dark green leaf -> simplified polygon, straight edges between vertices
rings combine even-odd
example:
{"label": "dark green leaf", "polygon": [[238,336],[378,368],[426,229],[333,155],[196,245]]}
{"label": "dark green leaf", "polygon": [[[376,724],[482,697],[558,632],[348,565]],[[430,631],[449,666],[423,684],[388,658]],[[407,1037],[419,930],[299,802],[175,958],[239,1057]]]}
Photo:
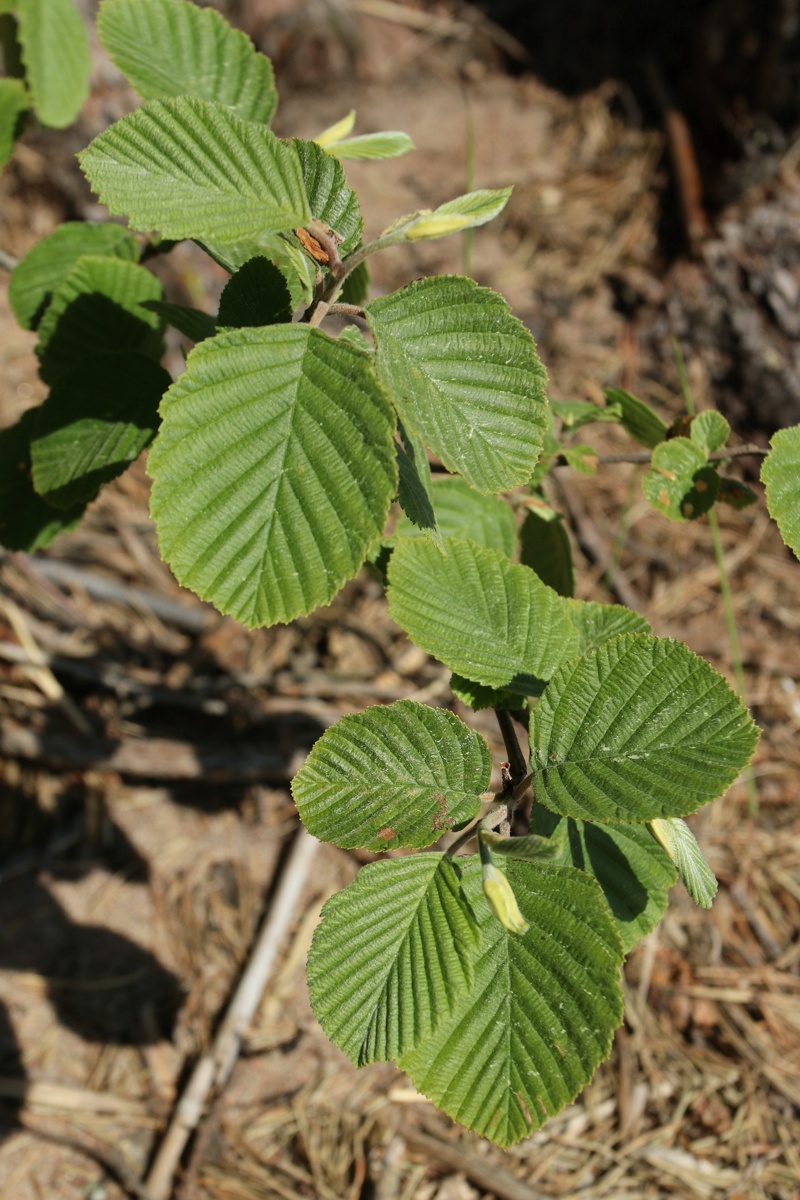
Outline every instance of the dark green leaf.
{"label": "dark green leaf", "polygon": [[249,260],[233,275],[222,292],[217,320],[220,327],[257,327],[291,322],[293,309],[292,300],[284,274],[267,258],[259,256]]}
{"label": "dark green leaf", "polygon": [[195,308],[156,300],[142,302],[142,307],[154,313],[194,343],[198,343],[208,337],[214,336],[217,331],[216,321],[211,315]]}
{"label": "dark green leaf", "polygon": [[653,448],[666,439],[668,430],[666,423],[644,402],[620,388],[605,388],[605,394],[608,406],[618,409],[622,425],[636,442],[648,448]]}
{"label": "dark green leaf", "polygon": [[0,431],[0,544],[10,550],[20,550],[31,552],[49,545],[60,532],[73,529],[78,523],[86,506],[81,503],[66,511],[55,509],[37,495],[32,483],[30,446],[38,410],[32,409],[24,413],[17,423]]}
{"label": "dark green leaf", "polygon": [[520,562],[532,569],[543,582],[563,596],[571,597],[574,593],[574,573],[571,546],[562,518],[556,514],[544,518],[536,508],[530,508],[520,531]]}

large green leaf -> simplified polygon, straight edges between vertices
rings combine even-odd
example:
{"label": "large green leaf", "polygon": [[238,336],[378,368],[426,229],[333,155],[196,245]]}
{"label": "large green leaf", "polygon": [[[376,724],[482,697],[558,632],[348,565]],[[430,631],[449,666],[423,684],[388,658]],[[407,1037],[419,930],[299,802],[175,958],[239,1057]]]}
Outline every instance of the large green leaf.
{"label": "large green leaf", "polygon": [[771,441],[771,449],[762,466],[761,479],[765,486],[767,506],[771,516],[776,521],[783,540],[800,559],[800,424],[775,433]]}
{"label": "large green leaf", "polygon": [[60,376],[43,405],[39,408],[31,448],[34,488],[50,504],[63,508],[87,502],[96,495],[101,485],[123,473],[151,441],[157,428],[159,400],[171,383],[169,373],[152,361],[135,351],[94,355]]}
{"label": "large green leaf", "polygon": [[242,119],[222,105],[189,96],[149,101],[96,137],[78,157],[90,183],[112,213],[127,215],[133,229],[155,230],[166,238],[196,238],[225,246],[267,233],[289,230],[306,223],[310,215],[296,148],[276,138],[268,129]]}
{"label": "large green leaf", "polygon": [[629,824],[605,825],[559,817],[536,804],[534,808],[531,830],[549,835],[554,841],[561,864],[575,867],[595,877],[600,885],[619,932],[625,952],[654,928],[667,908],[669,889],[676,883],[677,873],[668,854],[657,843],[646,826]]}
{"label": "large green leaf", "polygon": [[[435,479],[432,491],[432,500],[439,529],[443,535],[470,539],[484,546],[501,550],[510,558],[513,554],[516,540],[516,524],[513,511],[505,501],[497,497],[481,495],[472,488],[462,479],[456,476]],[[413,535],[417,532],[407,520],[401,519],[396,528],[396,534]]]}
{"label": "large green leaf", "polygon": [[30,447],[37,416],[37,409],[27,410],[15,425],[0,430],[0,544],[10,550],[20,550],[31,552],[49,545],[60,532],[75,528],[85,508],[85,504],[81,503],[67,510],[59,510],[49,505],[34,491],[31,473],[31,454]]}
{"label": "large green leaf", "polygon": [[656,446],[653,452],[650,468],[642,480],[643,493],[650,504],[672,520],[680,521],[697,519],[712,508],[719,489],[719,476],[714,468],[706,464],[706,454],[696,443],[685,437],[675,437]]}
{"label": "large green leaf", "polygon": [[20,80],[9,78],[0,78],[0,168],[11,158],[15,142],[24,124],[24,115],[30,107],[30,101],[24,85]]}
{"label": "large green leaf", "polygon": [[743,705],[724,679],[709,664],[678,641],[625,633],[557,670],[534,712],[531,727],[535,797],[556,813],[603,822],[638,822],[690,813],[722,793],[749,761],[757,741],[757,730]]}
{"label": "large green leaf", "polygon": [[19,25],[18,33],[27,82],[38,117],[44,125],[62,129],[75,120],[88,94],[90,62],[87,32],[72,0],[20,0],[16,7]]}
{"label": "large green leaf", "polygon": [[571,597],[574,593],[574,573],[571,546],[562,518],[549,507],[542,510],[532,509],[527,514],[520,531],[520,562],[534,570],[541,580],[563,596]]}
{"label": "large green leaf", "polygon": [[183,585],[250,627],[288,621],[330,601],[343,582],[357,572],[371,543],[382,531],[396,486],[393,413],[363,353],[302,324],[232,330],[199,344],[188,357],[186,370],[163,399],[161,429],[150,453],[149,469],[154,481],[151,504],[163,556]]}
{"label": "large green leaf", "polygon": [[294,139],[290,144],[294,147],[301,165],[308,202],[312,216],[329,228],[340,238],[339,251],[341,257],[348,255],[359,245],[363,231],[363,223],[356,193],[349,187],[342,165],[313,142]]}
{"label": "large green leaf", "polygon": [[580,653],[587,653],[613,638],[624,633],[651,633],[651,627],[644,617],[621,605],[605,604],[568,598],[566,602],[566,610],[571,620],[577,629],[580,637]]}
{"label": "large green leaf", "polygon": [[357,1065],[396,1058],[413,1047],[449,1017],[473,981],[472,963],[480,938],[474,916],[462,893],[459,866],[446,856],[429,853],[375,863],[362,869],[354,882],[327,902],[308,957],[308,986],[313,1009],[327,1035]]}
{"label": "large green leaf", "polygon": [[246,120],[269,123],[274,115],[278,100],[271,63],[267,57],[258,53],[247,35],[231,26],[220,13],[211,8],[201,8],[184,0],[104,0],[100,7],[97,26],[101,42],[118,68],[145,100],[189,94],[224,105]]}
{"label": "large green leaf", "polygon": [[546,411],[545,374],[529,331],[511,314],[503,297],[460,276],[443,276],[419,280],[392,294],[367,304],[366,314],[376,342],[379,375],[397,407],[405,426],[417,433],[451,471],[461,473],[480,493],[496,492],[528,482],[542,447]]}
{"label": "large green leaf", "polygon": [[401,538],[389,564],[389,613],[417,644],[464,678],[495,688],[509,687],[522,695],[535,694],[563,661],[578,650],[578,635],[565,610],[561,598],[527,568],[512,564],[504,552],[483,547],[471,541],[444,537],[445,555],[425,538]]}
{"label": "large green leaf", "polygon": [[9,284],[9,300],[17,320],[26,329],[36,328],[44,310],[56,289],[66,278],[82,256],[108,256],[134,262],[138,256],[138,245],[135,238],[123,227],[114,223],[96,224],[85,222],[66,222],[31,248],[12,272]]}
{"label": "large green leaf", "polygon": [[490,786],[491,760],[486,741],[448,711],[406,700],[387,706],[372,706],[362,713],[346,716],[326,731],[313,748],[291,787],[303,823],[318,839],[347,848],[360,847],[376,851],[430,845],[446,831],[478,814],[481,794]]}
{"label": "large green leaf", "polygon": [[143,301],[162,299],[162,289],[159,280],[142,266],[113,257],[86,256],[81,258],[58,286],[39,326],[38,353],[42,380],[52,384],[66,371],[94,354],[111,350],[136,350],[150,357],[159,358],[162,351],[162,323],[159,315],[143,307]]}
{"label": "large green leaf", "polygon": [[619,976],[622,954],[619,938],[596,881],[581,872],[542,863],[508,861],[506,871],[529,929],[524,935],[509,933],[491,913],[481,891],[481,872],[474,858],[465,871],[464,888],[479,918],[483,941],[474,965],[474,982],[452,1015],[436,1031],[400,1059],[399,1066],[409,1074],[416,1088],[460,1123],[505,1148],[531,1133],[575,1097],[609,1052],[614,1030],[623,1017]]}

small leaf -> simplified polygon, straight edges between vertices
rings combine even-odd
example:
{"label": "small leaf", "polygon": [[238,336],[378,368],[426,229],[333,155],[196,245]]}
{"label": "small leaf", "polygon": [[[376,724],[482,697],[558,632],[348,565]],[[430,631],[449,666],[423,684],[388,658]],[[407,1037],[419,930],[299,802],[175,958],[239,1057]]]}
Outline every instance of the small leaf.
{"label": "small leaf", "polygon": [[761,479],[766,489],[766,500],[768,511],[777,524],[782,538],[798,558],[800,558],[800,424],[776,433],[771,440],[771,448],[762,465]]}
{"label": "small leaf", "polygon": [[220,13],[211,8],[200,8],[183,0],[102,0],[97,24],[99,39],[117,67],[145,100],[188,94],[224,105],[246,120],[268,124],[274,115],[278,100],[271,63],[267,57],[258,53],[247,35],[231,26]]}
{"label": "small leaf", "polygon": [[189,354],[186,370],[163,399],[161,429],[150,453],[148,469],[154,481],[151,503],[162,555],[183,585],[250,627],[288,621],[326,603],[359,568],[373,540],[381,534],[396,486],[393,413],[373,374],[369,359],[361,352],[306,325],[295,324],[233,330],[202,342]]}
{"label": "small leaf", "polygon": [[444,537],[446,557],[425,538],[400,538],[389,565],[389,613],[418,645],[463,677],[494,688],[508,687],[522,695],[537,694],[558,665],[577,650],[577,632],[565,612],[561,598],[525,567],[513,565],[505,554],[463,539]]}
{"label": "small leaf", "polygon": [[229,280],[221,295],[217,320],[219,326],[233,328],[266,326],[291,322],[293,309],[292,299],[284,274],[266,258],[257,256],[245,263]]}
{"label": "small leaf", "polygon": [[528,1135],[570,1102],[590,1079],[610,1049],[613,1032],[623,1017],[619,975],[622,958],[619,938],[595,880],[579,872],[542,863],[508,861],[507,875],[530,929],[523,937],[509,932],[492,916],[481,890],[481,873],[476,859],[463,859],[464,889],[479,919],[483,942],[474,963],[474,983],[464,992],[454,1012],[439,1028],[401,1058],[398,1065],[409,1074],[415,1087],[455,1120],[504,1148]]}
{"label": "small leaf", "polygon": [[85,256],[78,261],[67,276],[58,286],[39,326],[37,353],[40,359],[40,375],[45,382],[52,384],[66,371],[91,355],[110,350],[136,350],[150,357],[159,358],[162,352],[162,324],[158,315],[143,308],[143,301],[162,298],[161,284],[155,276],[137,264],[111,257]]}
{"label": "small leaf", "polygon": [[717,496],[717,502],[726,504],[738,511],[747,508],[758,501],[758,496],[751,488],[737,479],[720,475],[719,480],[719,488]]}
{"label": "small leaf", "polygon": [[72,0],[20,0],[16,6],[19,25],[18,32],[26,74],[26,82],[41,124],[63,129],[75,120],[88,94],[89,86],[90,58],[87,32]]}
{"label": "small leaf", "polygon": [[638,822],[690,813],[721,794],[749,761],[757,741],[757,731],[747,711],[722,676],[680,642],[637,634],[625,634],[562,666],[551,679],[533,715],[531,727],[535,798],[557,814],[604,822]]}
{"label": "small leaf", "polygon": [[375,339],[379,377],[392,398],[406,427],[416,432],[451,472],[459,472],[480,493],[496,492],[528,482],[543,444],[546,406],[545,375],[529,331],[511,315],[502,296],[455,275],[422,279],[388,296],[369,303],[366,314]]}
{"label": "small leaf", "polygon": [[34,491],[31,474],[31,457],[30,446],[37,415],[37,409],[28,409],[15,425],[0,430],[0,543],[9,550],[21,550],[29,553],[49,545],[59,533],[73,529],[78,523],[86,507],[82,502],[65,511],[51,507]]}
{"label": "small leaf", "polygon": [[215,335],[217,328],[216,320],[211,315],[192,307],[156,300],[147,300],[142,302],[142,307],[160,317],[162,321],[176,329],[192,342],[197,343]]}
{"label": "small leaf", "polygon": [[506,205],[513,189],[509,187],[495,190],[483,189],[465,194],[443,204],[434,210],[421,212],[405,229],[405,238],[409,241],[444,236],[488,223],[501,213]]}
{"label": "small leaf", "polygon": [[650,504],[672,520],[680,521],[697,519],[713,507],[719,488],[719,476],[714,468],[706,465],[706,456],[700,448],[686,437],[675,437],[655,447],[651,461],[651,466],[642,481],[643,494]]}
{"label": "small leaf", "polygon": [[168,239],[191,238],[228,245],[301,226],[311,218],[297,153],[292,144],[279,141],[268,129],[242,119],[222,105],[188,96],[147,102],[94,139],[78,157],[89,182],[112,213],[127,215],[133,229],[155,230]]}
{"label": "small leaf", "polygon": [[324,148],[333,143],[347,137],[352,131],[354,127],[356,118],[356,110],[352,108],[346,116],[324,130],[314,139],[318,145]]}
{"label": "small leaf", "polygon": [[693,418],[690,428],[690,439],[706,456],[719,450],[725,446],[730,435],[730,426],[726,419],[719,413],[711,409],[698,414]]}
{"label": "small leaf", "polygon": [[586,475],[592,475],[596,473],[599,463],[597,451],[591,446],[584,444],[575,444],[568,446],[562,447],[562,453],[568,465],[580,473]]}
{"label": "small leaf", "polygon": [[25,115],[30,107],[30,100],[22,81],[10,78],[0,78],[0,168],[11,158],[15,143],[23,128]]}
{"label": "small leaf", "polygon": [[580,653],[584,654],[595,649],[611,639],[625,633],[652,633],[651,627],[644,617],[621,605],[605,604],[569,598],[566,603],[566,610],[571,620],[577,629],[580,637]]}
{"label": "small leaf", "polygon": [[321,735],[293,782],[292,791],[301,818],[313,836],[344,848],[363,848],[378,852],[403,847],[427,847],[453,827],[474,817],[480,809],[480,797],[490,786],[491,760],[486,741],[448,711],[405,700],[386,706],[374,706],[361,713],[346,716]]}
{"label": "small leaf", "polygon": [[167,372],[149,359],[135,352],[96,354],[60,376],[43,405],[38,409],[31,449],[34,488],[50,504],[62,508],[88,503],[105,483],[123,473],[153,438],[158,424],[158,404],[172,380]]}
{"label": "small leaf", "polygon": [[445,855],[428,853],[370,864],[361,870],[353,883],[326,902],[308,957],[308,984],[312,1007],[327,1036],[358,1066],[399,1057],[445,1022],[473,981],[473,959],[481,938],[470,907],[462,895],[459,866]]}
{"label": "small leaf", "polygon": [[[383,131],[350,138],[326,141],[323,147],[327,153],[341,160],[383,160],[401,157],[416,148],[412,139],[405,133],[398,131]],[[317,143],[322,145],[320,138],[316,138]]]}
{"label": "small leaf", "polygon": [[647,404],[620,388],[606,388],[604,392],[609,407],[613,407],[619,410],[621,424],[636,442],[648,448],[654,448],[666,439],[669,427]]}
{"label": "small leaf", "polygon": [[572,596],[574,592],[574,572],[571,547],[563,521],[557,514],[554,519],[545,519],[537,508],[530,508],[520,531],[520,562],[532,569],[543,582],[563,596]]}
{"label": "small leaf", "polygon": [[138,258],[139,249],[135,238],[123,227],[112,223],[92,224],[85,222],[66,222],[33,246],[13,270],[9,284],[9,300],[18,321],[25,329],[35,329],[55,290],[69,274],[82,256],[109,256],[133,262]]}
{"label": "small leaf", "polygon": [[[513,509],[500,497],[482,495],[474,490],[462,479],[457,476],[438,477],[433,484],[432,499],[439,529],[443,535],[470,539],[481,545],[503,551],[510,559],[513,554],[516,540],[516,525]],[[397,535],[415,535],[415,530],[402,517],[395,530]]]}
{"label": "small leaf", "polygon": [[532,829],[548,834],[560,864],[582,870],[598,880],[620,936],[625,953],[656,926],[667,908],[669,891],[676,881],[676,871],[668,856],[655,841],[646,826],[629,824],[604,825],[558,817],[536,804],[533,813]]}
{"label": "small leaf", "polygon": [[544,862],[560,861],[563,855],[566,836],[566,829],[563,836],[542,836],[537,834],[515,837],[505,837],[493,832],[481,830],[480,837],[489,847],[493,854],[525,861]]}
{"label": "small leaf", "polygon": [[706,861],[692,832],[686,822],[680,819],[657,820],[651,822],[649,826],[654,836],[670,857],[692,900],[700,907],[710,908],[718,888],[717,880]]}

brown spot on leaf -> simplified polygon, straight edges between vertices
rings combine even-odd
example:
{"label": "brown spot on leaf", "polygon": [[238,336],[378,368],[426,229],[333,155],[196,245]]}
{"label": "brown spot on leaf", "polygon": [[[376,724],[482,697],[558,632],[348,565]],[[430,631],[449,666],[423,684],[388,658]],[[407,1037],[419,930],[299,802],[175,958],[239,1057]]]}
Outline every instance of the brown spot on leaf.
{"label": "brown spot on leaf", "polygon": [[445,796],[439,793],[434,793],[434,799],[436,800],[439,811],[437,815],[432,822],[431,829],[435,831],[444,831],[452,828],[454,822],[453,818],[449,817],[447,811],[447,800]]}
{"label": "brown spot on leaf", "polygon": [[666,489],[662,489],[659,495],[659,502],[662,506],[667,507],[669,506],[669,497],[668,493]]}
{"label": "brown spot on leaf", "polygon": [[687,501],[682,505],[681,510],[683,514],[687,519],[692,517],[694,511],[694,507],[692,503]]}
{"label": "brown spot on leaf", "polygon": [[522,1093],[518,1091],[516,1094],[517,1099],[526,1121],[529,1125],[533,1126],[534,1121],[527,1106],[523,1097]]}
{"label": "brown spot on leaf", "polygon": [[705,493],[708,489],[708,485],[706,481],[702,479],[695,479],[695,490],[699,493]]}
{"label": "brown spot on leaf", "polygon": [[382,840],[388,841],[397,836],[396,832],[391,826],[385,826],[378,830],[377,836]]}

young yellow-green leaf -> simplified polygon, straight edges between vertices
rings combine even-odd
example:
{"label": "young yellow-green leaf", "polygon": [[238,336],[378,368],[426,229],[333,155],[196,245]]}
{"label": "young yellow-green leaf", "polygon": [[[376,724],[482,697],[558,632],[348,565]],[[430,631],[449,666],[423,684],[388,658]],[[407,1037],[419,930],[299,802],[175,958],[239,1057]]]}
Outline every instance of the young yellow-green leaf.
{"label": "young yellow-green leaf", "polygon": [[478,814],[481,796],[489,787],[492,763],[486,741],[449,711],[406,700],[386,706],[372,706],[361,713],[345,716],[318,739],[291,787],[303,824],[319,839],[343,847],[384,851],[402,847],[422,848],[435,842],[443,833]]}
{"label": "young yellow-green leaf", "polygon": [[123,227],[113,223],[93,224],[86,222],[66,222],[33,246],[13,270],[9,283],[9,300],[17,320],[25,329],[35,329],[56,288],[62,283],[82,256],[107,256],[135,262],[138,256],[138,245],[135,238]]}
{"label": "young yellow-green leaf", "polygon": [[[510,559],[513,554],[516,540],[516,525],[513,510],[502,498],[479,494],[457,475],[437,478],[432,487],[432,500],[439,529],[442,535],[470,539],[481,545],[503,551]],[[395,530],[397,535],[409,536],[417,533],[409,521],[401,518]]]}
{"label": "young yellow-green leaf", "polygon": [[691,422],[690,431],[690,440],[707,456],[724,447],[730,435],[730,426],[726,419],[719,413],[713,410],[707,410],[696,415]]}
{"label": "young yellow-green leaf", "polygon": [[102,0],[98,14],[97,27],[100,40],[117,67],[145,100],[182,95],[192,95],[224,105],[246,120],[269,123],[274,115],[278,100],[271,63],[267,57],[257,52],[247,34],[233,28],[220,13],[211,8],[200,8],[187,0]]}
{"label": "young yellow-green leaf", "polygon": [[762,466],[761,479],[766,489],[766,502],[770,514],[777,523],[782,539],[800,559],[800,424],[776,433],[770,442],[771,448]]}
{"label": "young yellow-green leaf", "polygon": [[409,241],[439,237],[483,225],[492,220],[502,212],[506,205],[513,189],[508,187],[501,189],[483,189],[465,194],[443,204],[433,210],[420,212],[405,228],[405,239]]}
{"label": "young yellow-green leaf", "polygon": [[531,742],[535,797],[555,813],[602,822],[635,822],[685,815],[720,795],[749,761],[757,742],[758,732],[747,711],[722,676],[680,642],[633,633],[621,635],[561,667],[550,681],[531,719]]}
{"label": "young yellow-green leaf", "polygon": [[346,116],[324,130],[314,139],[319,146],[326,148],[333,143],[341,140],[349,136],[355,126],[356,110],[352,108]]}
{"label": "young yellow-green leaf", "polygon": [[382,862],[363,867],[353,883],[326,902],[308,957],[308,988],[313,1009],[327,1036],[358,1066],[399,1057],[437,1029],[456,1008],[473,981],[473,959],[480,943],[480,935],[470,906],[462,892],[460,866],[442,854],[426,853]]}
{"label": "young yellow-green leaf", "polygon": [[697,519],[713,507],[719,488],[719,477],[714,467],[706,465],[706,453],[686,437],[675,437],[656,446],[651,459],[651,465],[642,482],[643,494],[650,504],[672,520],[680,521]]}
{"label": "young yellow-green leaf", "polygon": [[78,260],[70,272],[57,287],[40,323],[37,351],[40,361],[40,375],[45,382],[52,384],[65,372],[91,355],[112,350],[136,350],[152,358],[160,358],[162,351],[162,322],[159,316],[143,307],[144,300],[162,299],[162,288],[157,278],[144,268],[132,262],[112,257],[84,256]]}
{"label": "young yellow-green leaf", "polygon": [[533,811],[531,829],[550,838],[556,859],[563,865],[575,867],[595,877],[600,885],[622,941],[625,953],[656,926],[667,908],[669,891],[676,881],[677,873],[667,853],[657,844],[646,826],[630,824],[601,825],[557,816],[536,804]]}
{"label": "young yellow-green leaf", "polygon": [[445,537],[445,556],[428,539],[399,538],[389,566],[389,607],[391,616],[417,644],[464,678],[495,688],[507,687],[522,695],[538,694],[542,684],[578,647],[578,635],[565,610],[562,599],[526,567],[512,564],[503,551],[489,549],[469,540]]}
{"label": "young yellow-green leaf", "polygon": [[31,474],[31,457],[30,446],[37,415],[37,409],[28,409],[15,425],[0,430],[0,544],[10,550],[22,550],[30,553],[49,545],[59,533],[73,529],[79,521],[86,505],[81,503],[67,510],[59,510],[49,505],[34,491]]}
{"label": "young yellow-green leaf", "polygon": [[481,924],[482,942],[474,963],[474,981],[452,1014],[436,1030],[401,1058],[398,1065],[409,1074],[415,1087],[458,1122],[505,1148],[531,1133],[575,1097],[610,1051],[613,1032],[622,1019],[622,997],[618,980],[623,951],[597,882],[581,872],[543,863],[507,861],[505,870],[529,929],[524,935],[508,932],[492,914],[481,890],[481,871],[476,859],[463,860],[465,891]]}
{"label": "young yellow-green leaf", "polygon": [[24,125],[24,116],[30,107],[30,100],[22,81],[11,78],[0,78],[0,168],[9,160],[13,152],[14,145]]}
{"label": "young yellow-green leaf", "polygon": [[147,300],[142,302],[142,307],[160,317],[162,321],[176,329],[192,342],[197,343],[217,333],[216,319],[209,314],[192,307],[156,300]]}
{"label": "young yellow-green leaf", "polygon": [[621,605],[605,604],[568,598],[566,602],[566,612],[577,629],[580,637],[580,653],[584,654],[595,649],[612,638],[625,633],[652,633],[651,627],[644,617]]}
{"label": "young yellow-green leaf", "polygon": [[162,401],[162,427],[150,452],[148,469],[154,481],[151,504],[161,551],[181,584],[250,627],[285,622],[325,604],[360,567],[373,540],[381,534],[397,482],[392,408],[375,379],[369,359],[361,352],[305,325],[294,324],[232,330],[202,342],[189,356],[186,369]]}
{"label": "young yellow-green leaf", "polygon": [[[374,133],[324,142],[324,148],[327,153],[341,160],[383,160],[400,157],[416,148],[410,136],[400,131],[383,131]],[[315,140],[321,145],[320,139]]]}
{"label": "young yellow-green leaf", "polygon": [[682,819],[658,819],[651,822],[649,827],[653,835],[664,849],[673,863],[692,900],[700,907],[710,908],[718,887],[717,881],[702,852],[689,826]]}
{"label": "young yellow-green leaf", "polygon": [[529,481],[542,447],[545,427],[546,377],[529,331],[511,314],[502,296],[456,275],[421,279],[390,295],[370,302],[365,311],[375,339],[379,376],[393,400],[406,427],[419,434],[450,471],[460,473],[479,493],[497,492]]}
{"label": "young yellow-green leaf", "polygon": [[571,547],[563,520],[556,514],[550,519],[543,517],[537,508],[531,508],[522,525],[519,536],[520,548],[520,562],[535,571],[542,581],[563,596],[570,597],[574,594],[574,573]]}
{"label": "young yellow-green leaf", "polygon": [[42,124],[57,128],[64,128],[75,120],[88,94],[90,62],[87,32],[72,0],[19,0],[16,7],[19,26],[18,31],[27,83],[37,114]]}
{"label": "young yellow-green leaf", "polygon": [[123,473],[153,438],[158,424],[158,403],[171,382],[169,374],[150,359],[133,351],[94,355],[60,376],[38,412],[31,447],[34,488],[50,504],[64,509],[91,500],[103,484]]}
{"label": "young yellow-green leaf", "polygon": [[617,388],[605,388],[605,395],[609,409],[618,411],[621,424],[635,441],[648,448],[654,448],[666,439],[669,427],[648,405],[623,389]]}
{"label": "young yellow-green leaf", "polygon": [[285,276],[273,263],[263,256],[257,256],[247,261],[229,280],[221,295],[217,320],[220,327],[256,327],[290,322],[293,310],[292,300]]}
{"label": "young yellow-green leaf", "polygon": [[226,246],[273,232],[286,231],[305,224],[311,217],[297,152],[291,143],[282,142],[263,126],[242,119],[223,105],[187,96],[147,102],[94,139],[78,157],[89,182],[112,213],[127,215],[132,229],[154,230],[169,239],[193,238]]}

